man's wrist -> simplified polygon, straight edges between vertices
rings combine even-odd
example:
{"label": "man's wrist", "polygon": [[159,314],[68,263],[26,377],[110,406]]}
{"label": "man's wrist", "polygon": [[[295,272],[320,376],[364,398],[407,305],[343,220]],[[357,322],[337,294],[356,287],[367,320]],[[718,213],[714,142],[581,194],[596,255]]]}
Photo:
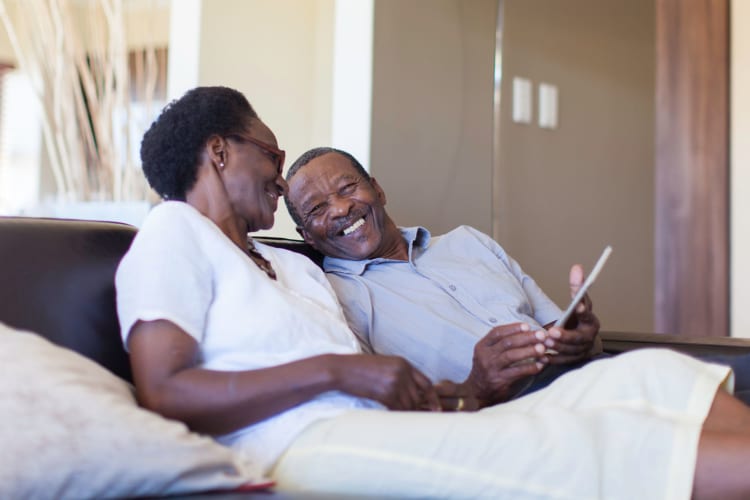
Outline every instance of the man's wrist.
{"label": "man's wrist", "polygon": [[494,391],[483,389],[479,383],[478,384],[471,374],[463,383],[458,385],[457,387],[463,397],[472,398],[477,402],[478,408],[482,408],[503,402],[504,398],[502,395],[498,394],[498,391]]}

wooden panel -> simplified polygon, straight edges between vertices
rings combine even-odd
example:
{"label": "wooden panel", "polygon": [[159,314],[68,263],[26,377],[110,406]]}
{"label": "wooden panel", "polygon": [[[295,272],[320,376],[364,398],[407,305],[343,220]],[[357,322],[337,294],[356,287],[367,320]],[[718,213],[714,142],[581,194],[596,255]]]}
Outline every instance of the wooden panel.
{"label": "wooden panel", "polygon": [[677,333],[688,336],[723,336],[728,334],[728,55],[728,0],[656,0],[656,172],[655,239],[655,329],[662,333]]}

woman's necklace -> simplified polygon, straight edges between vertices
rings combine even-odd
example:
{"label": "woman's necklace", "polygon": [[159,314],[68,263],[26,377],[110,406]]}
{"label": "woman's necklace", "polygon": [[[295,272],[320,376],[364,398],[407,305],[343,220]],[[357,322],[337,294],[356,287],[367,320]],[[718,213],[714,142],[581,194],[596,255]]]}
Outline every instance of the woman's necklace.
{"label": "woman's necklace", "polygon": [[258,267],[268,275],[271,279],[276,280],[277,278],[276,274],[270,262],[262,256],[262,254],[257,250],[251,237],[248,234],[247,241],[247,252],[249,256]]}

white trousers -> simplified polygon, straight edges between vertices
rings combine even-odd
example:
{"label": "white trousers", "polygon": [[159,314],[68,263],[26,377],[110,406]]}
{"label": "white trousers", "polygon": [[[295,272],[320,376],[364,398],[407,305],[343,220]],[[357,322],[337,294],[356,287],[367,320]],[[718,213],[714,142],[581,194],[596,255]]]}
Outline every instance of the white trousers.
{"label": "white trousers", "polygon": [[701,427],[720,385],[732,392],[731,369],[720,365],[706,363],[666,350],[648,348],[597,361],[563,376],[548,387],[523,398],[472,413],[393,412],[358,410],[314,423],[299,436],[277,463],[272,473],[280,490],[324,492],[403,498],[614,499],[690,499]]}

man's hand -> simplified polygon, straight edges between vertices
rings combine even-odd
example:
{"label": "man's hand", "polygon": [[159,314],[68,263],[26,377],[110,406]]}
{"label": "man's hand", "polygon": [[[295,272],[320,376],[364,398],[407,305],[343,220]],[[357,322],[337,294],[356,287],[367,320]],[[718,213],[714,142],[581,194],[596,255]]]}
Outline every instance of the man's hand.
{"label": "man's hand", "polygon": [[465,384],[457,384],[448,380],[443,380],[436,384],[435,388],[438,395],[441,407],[443,411],[475,411],[483,406],[483,402],[477,399],[470,387]]}
{"label": "man's hand", "polygon": [[[545,341],[545,345],[559,354],[549,356],[549,364],[566,364],[581,361],[601,352],[602,348],[601,341],[598,335],[600,323],[592,311],[592,302],[587,293],[577,306],[573,314],[563,328],[551,326],[548,331],[550,337]],[[583,268],[578,264],[571,267],[569,279],[571,297],[575,296],[584,280]]]}
{"label": "man's hand", "polygon": [[543,342],[548,339],[548,334],[544,330],[532,331],[527,323],[514,323],[493,328],[488,334],[477,343],[474,349],[473,366],[468,378],[458,386],[464,398],[470,395],[479,401],[480,407],[508,400],[514,393],[521,381],[540,372],[548,361]]}
{"label": "man's hand", "polygon": [[362,354],[364,355],[332,355],[334,360],[331,364],[333,375],[337,381],[337,386],[346,393],[378,401],[391,410],[424,410],[439,411],[441,407],[435,390],[430,380],[423,374],[404,359],[396,356],[374,355]]}

